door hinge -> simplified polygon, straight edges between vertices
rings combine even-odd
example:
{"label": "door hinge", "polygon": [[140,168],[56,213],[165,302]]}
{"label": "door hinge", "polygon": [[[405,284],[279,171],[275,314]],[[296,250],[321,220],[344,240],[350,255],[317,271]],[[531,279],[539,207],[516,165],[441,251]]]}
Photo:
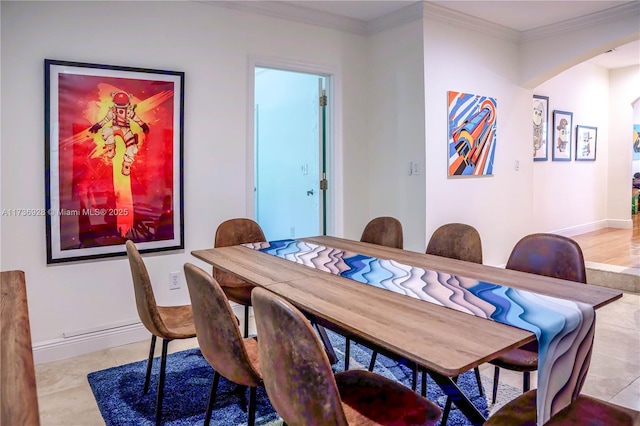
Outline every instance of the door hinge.
{"label": "door hinge", "polygon": [[320,182],[320,190],[327,190],[328,188],[328,182],[326,178],[323,178]]}
{"label": "door hinge", "polygon": [[326,92],[327,91],[323,90],[322,94],[319,99],[319,104],[321,107],[325,107],[327,104],[327,97]]}

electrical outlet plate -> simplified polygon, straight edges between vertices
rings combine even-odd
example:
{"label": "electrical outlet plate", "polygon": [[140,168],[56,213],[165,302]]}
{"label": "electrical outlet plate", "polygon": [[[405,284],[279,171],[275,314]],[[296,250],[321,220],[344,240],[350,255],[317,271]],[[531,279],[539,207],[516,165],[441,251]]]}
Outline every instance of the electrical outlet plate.
{"label": "electrical outlet plate", "polygon": [[180,273],[178,272],[170,272],[169,275],[169,289],[171,290],[175,290],[180,288]]}

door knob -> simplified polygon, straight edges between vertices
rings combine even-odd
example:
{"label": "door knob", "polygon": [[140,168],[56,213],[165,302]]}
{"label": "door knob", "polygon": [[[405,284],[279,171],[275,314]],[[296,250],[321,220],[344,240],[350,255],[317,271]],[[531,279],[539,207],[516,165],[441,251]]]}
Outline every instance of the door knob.
{"label": "door knob", "polygon": [[314,190],[312,189],[307,191],[307,196],[311,196],[314,195]]}

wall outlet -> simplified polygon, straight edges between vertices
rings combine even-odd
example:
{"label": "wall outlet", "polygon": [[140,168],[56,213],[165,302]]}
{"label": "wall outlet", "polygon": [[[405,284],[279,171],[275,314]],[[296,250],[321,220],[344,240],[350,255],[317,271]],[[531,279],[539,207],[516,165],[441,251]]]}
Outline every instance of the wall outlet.
{"label": "wall outlet", "polygon": [[178,272],[170,272],[169,275],[169,289],[171,290],[175,290],[180,288],[181,286],[180,273]]}

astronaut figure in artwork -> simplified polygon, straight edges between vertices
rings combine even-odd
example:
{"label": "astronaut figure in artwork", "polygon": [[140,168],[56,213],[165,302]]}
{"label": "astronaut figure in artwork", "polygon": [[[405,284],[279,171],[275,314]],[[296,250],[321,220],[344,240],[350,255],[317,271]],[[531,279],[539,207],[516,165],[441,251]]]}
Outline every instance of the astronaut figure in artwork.
{"label": "astronaut figure in artwork", "polygon": [[[130,175],[131,167],[138,149],[138,134],[133,133],[130,126],[132,121],[138,124],[144,133],[149,133],[149,126],[141,120],[135,112],[136,105],[131,106],[131,101],[132,95],[122,91],[118,91],[111,94],[113,102],[113,106],[111,106],[103,119],[93,125],[89,130],[92,133],[96,133],[102,128],[101,134],[105,144],[104,148],[106,157],[110,159],[114,158],[116,152],[115,137],[120,136],[125,143],[126,149],[123,158],[121,173],[126,176]],[[104,126],[110,121],[112,122],[110,126]]]}

